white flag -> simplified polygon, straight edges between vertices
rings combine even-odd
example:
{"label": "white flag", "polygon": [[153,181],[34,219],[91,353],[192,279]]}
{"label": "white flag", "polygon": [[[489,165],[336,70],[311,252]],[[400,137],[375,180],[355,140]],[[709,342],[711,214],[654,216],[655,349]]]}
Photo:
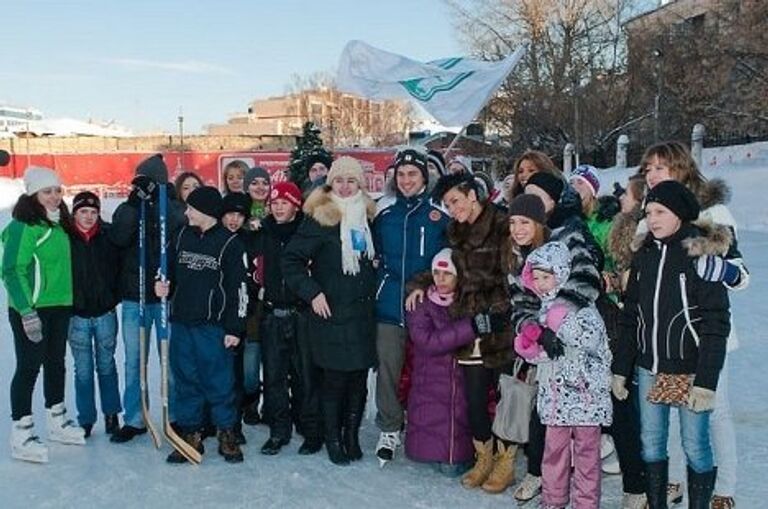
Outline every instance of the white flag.
{"label": "white flag", "polygon": [[521,59],[525,51],[525,47],[520,47],[511,55],[501,61],[487,62],[457,57],[441,59],[423,63],[392,53],[375,48],[361,41],[350,41],[343,50],[340,60],[336,85],[340,90],[375,100],[398,99],[409,99],[417,102],[438,121],[444,125],[467,125],[475,118],[501,84]]}

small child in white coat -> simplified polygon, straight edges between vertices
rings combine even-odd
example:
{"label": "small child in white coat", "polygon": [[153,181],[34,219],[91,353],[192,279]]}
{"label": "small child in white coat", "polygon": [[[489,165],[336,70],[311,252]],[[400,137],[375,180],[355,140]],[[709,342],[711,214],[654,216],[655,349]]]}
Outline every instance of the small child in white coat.
{"label": "small child in white coat", "polygon": [[[600,443],[601,427],[612,422],[612,406],[610,397],[611,365],[612,359],[604,323],[594,304],[578,309],[555,298],[559,289],[570,276],[571,256],[566,245],[559,242],[550,242],[533,251],[528,257],[521,276],[523,284],[538,295],[542,302],[538,323],[529,322],[523,325],[515,341],[515,350],[528,361],[539,364],[538,379],[537,409],[543,424],[547,426],[542,468],[542,496],[545,508],[559,508],[567,506],[570,501],[574,509],[599,508],[601,481]],[[573,488],[571,495],[571,461],[575,465]]]}

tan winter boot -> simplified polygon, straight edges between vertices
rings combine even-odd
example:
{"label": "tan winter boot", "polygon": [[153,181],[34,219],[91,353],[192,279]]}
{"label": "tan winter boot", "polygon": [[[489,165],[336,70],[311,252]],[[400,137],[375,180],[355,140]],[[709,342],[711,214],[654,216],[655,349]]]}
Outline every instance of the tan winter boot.
{"label": "tan winter boot", "polygon": [[481,486],[487,479],[493,468],[493,439],[490,439],[484,443],[473,439],[473,443],[476,453],[475,463],[472,469],[463,476],[461,483],[465,488],[470,489]]}
{"label": "tan winter boot", "polygon": [[493,494],[501,493],[514,483],[515,479],[515,458],[517,450],[517,445],[513,444],[506,447],[502,441],[497,441],[497,452],[494,459],[493,469],[485,483],[482,484],[482,488],[485,492]]}

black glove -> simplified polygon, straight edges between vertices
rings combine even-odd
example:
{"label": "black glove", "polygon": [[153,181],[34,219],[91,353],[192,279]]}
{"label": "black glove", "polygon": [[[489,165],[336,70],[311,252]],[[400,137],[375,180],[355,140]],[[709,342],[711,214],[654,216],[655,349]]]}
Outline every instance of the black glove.
{"label": "black glove", "polygon": [[562,342],[551,329],[545,327],[539,339],[539,343],[546,353],[549,358],[554,360],[564,355],[564,348]]}
{"label": "black glove", "polygon": [[504,331],[510,321],[505,314],[493,313],[480,313],[473,316],[472,325],[473,329],[477,335],[495,333]]}
{"label": "black glove", "polygon": [[144,175],[138,175],[131,182],[133,188],[129,196],[129,201],[136,203],[140,201],[149,201],[153,199],[156,194],[158,184],[150,178]]}

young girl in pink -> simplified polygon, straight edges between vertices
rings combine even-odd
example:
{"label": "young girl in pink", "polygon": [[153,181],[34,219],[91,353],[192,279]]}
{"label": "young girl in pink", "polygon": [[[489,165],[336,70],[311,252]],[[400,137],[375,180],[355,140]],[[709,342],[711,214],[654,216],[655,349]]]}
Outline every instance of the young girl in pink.
{"label": "young girl in pink", "polygon": [[[560,288],[569,278],[572,258],[565,243],[550,242],[532,252],[527,259],[521,276],[523,284],[539,296],[542,304],[537,322],[525,322],[515,340],[515,350],[528,361],[539,365],[537,376],[538,381],[537,408],[541,421],[547,427],[542,468],[542,488],[543,508],[564,508],[570,502],[574,509],[597,509],[600,504],[601,471],[600,448],[601,426],[608,426],[612,420],[612,405],[610,397],[611,357],[605,326],[594,304],[579,308],[555,298]],[[571,461],[574,465],[573,486],[571,491]]]}

